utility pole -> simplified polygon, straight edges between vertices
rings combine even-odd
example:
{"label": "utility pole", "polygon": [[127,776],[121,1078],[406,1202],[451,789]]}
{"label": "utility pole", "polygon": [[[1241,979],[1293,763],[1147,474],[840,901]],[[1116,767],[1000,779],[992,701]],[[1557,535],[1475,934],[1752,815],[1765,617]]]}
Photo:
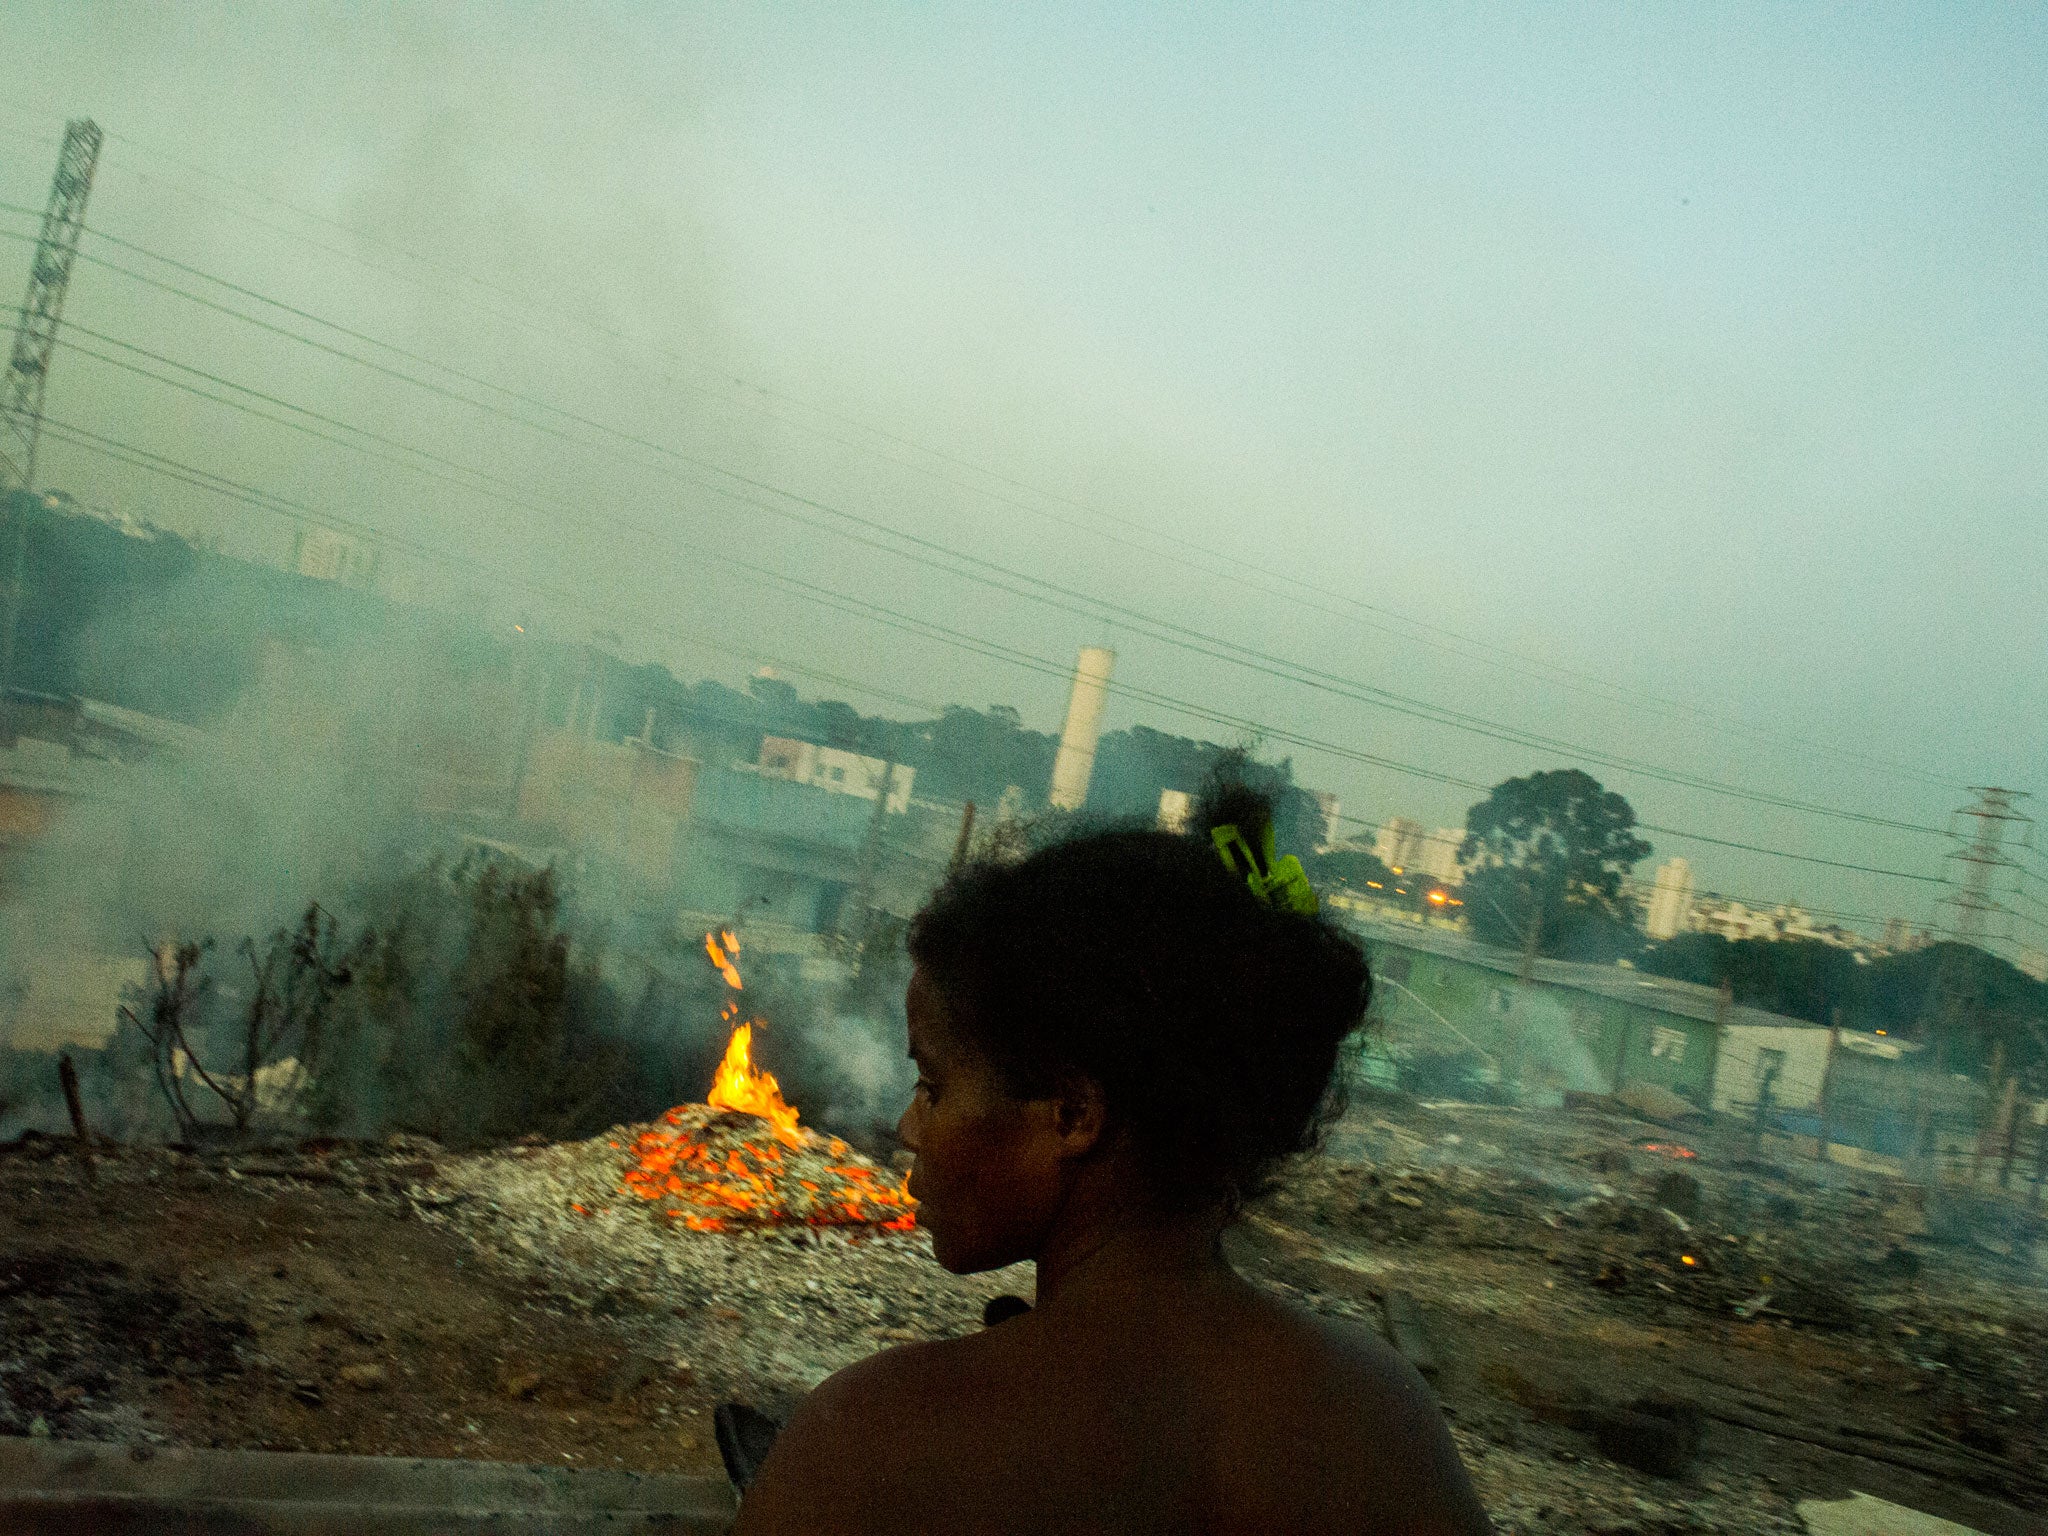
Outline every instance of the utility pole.
{"label": "utility pole", "polygon": [[1817,1099],[1818,1125],[1816,1156],[1820,1162],[1830,1161],[1830,1147],[1832,1140],[1836,1066],[1840,1047],[1842,1008],[1838,1005],[1832,1009],[1827,1052]]}
{"label": "utility pole", "polygon": [[956,872],[966,864],[971,846],[976,810],[976,803],[969,799],[965,803],[954,850],[948,868],[949,873]]}
{"label": "utility pole", "polygon": [[0,739],[12,741],[14,713],[7,698],[15,678],[15,656],[22,604],[28,526],[48,373],[102,139],[101,129],[88,119],[68,122],[41,228],[4,378],[0,378],[0,509],[11,513],[4,618],[0,618]]}
{"label": "utility pole", "polygon": [[[883,838],[883,831],[897,765],[893,752],[884,755],[875,806],[860,850],[855,893],[842,910],[840,940],[864,948],[872,931],[874,916],[874,891]],[[856,959],[856,971],[862,962]]]}

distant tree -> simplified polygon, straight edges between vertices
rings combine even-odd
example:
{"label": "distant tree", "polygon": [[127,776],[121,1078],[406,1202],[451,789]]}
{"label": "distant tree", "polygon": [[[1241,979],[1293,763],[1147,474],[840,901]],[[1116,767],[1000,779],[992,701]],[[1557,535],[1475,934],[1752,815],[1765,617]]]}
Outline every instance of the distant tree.
{"label": "distant tree", "polygon": [[1955,1071],[1987,1072],[1995,1055],[2003,1069],[2019,1073],[2035,1092],[2048,1087],[2048,988],[2001,958],[1977,947],[1948,942],[1863,963],[1852,951],[1815,940],[1729,940],[1713,934],[1688,933],[1651,947],[1636,963],[1646,972],[1709,986],[1727,984],[1736,1003],[1814,1022],[1887,1032],[1902,1039],[1942,1045],[1944,1062]]}
{"label": "distant tree", "polygon": [[2048,1090],[2048,984],[2035,980],[2002,958],[1974,946],[1946,940],[1921,949],[1884,957],[1864,969],[1858,1012],[1867,1026],[1943,1047],[1943,1062],[1953,1071],[1975,1073],[1988,1070],[1995,1056],[2003,1070],[2017,1072],[2034,1092]]}
{"label": "distant tree", "polygon": [[974,800],[990,819],[1007,786],[1019,785],[1027,806],[1043,805],[1057,746],[1056,737],[1023,728],[1016,709],[995,705],[984,711],[949,705],[936,720],[907,729],[901,759],[917,768],[917,793],[942,800]]}
{"label": "distant tree", "polygon": [[1866,970],[1851,951],[1816,940],[1729,940],[1717,934],[1687,932],[1649,948],[1636,963],[1645,972],[1708,986],[1729,985],[1734,1001],[1742,1005],[1818,1023],[1832,1023],[1837,1010],[1860,1012],[1867,994]]}
{"label": "distant tree", "polygon": [[1309,856],[1303,859],[1313,883],[1319,886],[1338,886],[1369,892],[1375,885],[1383,892],[1392,892],[1397,879],[1386,864],[1374,853],[1364,850],[1340,849]]}
{"label": "distant tree", "polygon": [[1461,890],[1476,933],[1484,940],[1523,951],[1525,970],[1538,954],[1562,954],[1588,929],[1628,923],[1631,910],[1621,891],[1622,876],[1651,852],[1650,844],[1634,834],[1635,816],[1627,801],[1578,769],[1544,771],[1502,782],[1469,811],[1458,858],[1469,870]]}

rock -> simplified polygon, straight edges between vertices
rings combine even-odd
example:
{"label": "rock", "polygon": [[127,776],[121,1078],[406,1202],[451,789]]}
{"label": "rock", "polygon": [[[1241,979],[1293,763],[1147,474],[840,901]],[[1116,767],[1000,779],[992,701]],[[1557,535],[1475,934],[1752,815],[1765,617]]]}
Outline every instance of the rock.
{"label": "rock", "polygon": [[613,1402],[622,1401],[654,1378],[664,1370],[662,1362],[646,1355],[634,1354],[629,1356],[604,1379],[599,1395]]}
{"label": "rock", "polygon": [[1659,1174],[1652,1183],[1651,1192],[1657,1205],[1689,1221],[1697,1219],[1700,1213],[1701,1193],[1699,1180],[1693,1173],[1683,1169],[1667,1169]]}
{"label": "rock", "polygon": [[539,1372],[521,1369],[508,1369],[499,1377],[499,1390],[507,1397],[516,1400],[532,1399],[543,1379]]}
{"label": "rock", "polygon": [[1439,1369],[1437,1358],[1423,1320],[1420,1308],[1412,1295],[1403,1290],[1390,1290],[1381,1298],[1388,1339],[1419,1374],[1433,1381]]}
{"label": "rock", "polygon": [[716,1442],[729,1477],[735,1487],[744,1492],[772,1448],[782,1426],[777,1420],[741,1402],[725,1401],[714,1406],[714,1431]]}
{"label": "rock", "polygon": [[388,1373],[383,1365],[376,1363],[359,1363],[342,1368],[337,1374],[337,1381],[358,1391],[369,1392],[382,1391],[388,1384]]}
{"label": "rock", "polygon": [[1831,1501],[1807,1499],[1797,1504],[1797,1513],[1813,1536],[1978,1536],[1974,1529],[1856,1491],[1844,1499]]}
{"label": "rock", "polygon": [[1613,1097],[1639,1116],[1654,1123],[1677,1125],[1702,1118],[1698,1108],[1682,1097],[1657,1085],[1646,1083],[1630,1083],[1621,1088]]}
{"label": "rock", "polygon": [[1603,1455],[1621,1464],[1659,1477],[1682,1476],[1698,1454],[1704,1419],[1696,1403],[1678,1399],[1647,1397],[1636,1399],[1625,1407],[1593,1409],[1587,1415],[1596,1444]]}

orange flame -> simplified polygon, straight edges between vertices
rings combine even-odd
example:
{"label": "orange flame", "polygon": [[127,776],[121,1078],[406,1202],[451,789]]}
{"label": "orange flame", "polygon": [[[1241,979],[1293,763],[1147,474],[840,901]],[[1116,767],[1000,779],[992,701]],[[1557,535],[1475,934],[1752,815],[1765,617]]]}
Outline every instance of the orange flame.
{"label": "orange flame", "polygon": [[797,1111],[783,1099],[775,1076],[755,1068],[750,1059],[752,1023],[741,1023],[734,1029],[726,1052],[716,1072],[706,1100],[711,1106],[758,1116],[770,1123],[777,1138],[789,1146],[802,1145]]}
{"label": "orange flame", "polygon": [[707,932],[705,939],[706,952],[712,964],[719,970],[727,984],[735,990],[742,989],[743,983],[735,962],[740,949],[738,938],[729,930],[722,930],[716,933]]}

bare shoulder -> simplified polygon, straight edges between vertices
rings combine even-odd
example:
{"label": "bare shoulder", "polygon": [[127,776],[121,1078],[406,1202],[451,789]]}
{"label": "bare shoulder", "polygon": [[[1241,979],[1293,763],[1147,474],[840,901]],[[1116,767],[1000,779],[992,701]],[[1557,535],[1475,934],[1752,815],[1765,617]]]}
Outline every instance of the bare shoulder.
{"label": "bare shoulder", "polygon": [[1457,1452],[1434,1393],[1409,1363],[1368,1327],[1320,1316],[1265,1296],[1250,1307],[1250,1344],[1237,1388],[1234,1443],[1242,1448],[1244,1488],[1278,1496],[1270,1481],[1281,1472],[1293,1485],[1317,1487],[1329,1497],[1330,1513],[1346,1517],[1341,1528],[1463,1535],[1489,1531],[1489,1524]]}
{"label": "bare shoulder", "polygon": [[905,1345],[873,1355],[839,1371],[808,1394],[780,1435],[743,1501],[734,1536],[888,1529],[887,1523],[870,1527],[867,1517],[891,1493],[892,1473],[901,1473],[906,1428],[957,1383],[972,1372],[975,1338]]}

